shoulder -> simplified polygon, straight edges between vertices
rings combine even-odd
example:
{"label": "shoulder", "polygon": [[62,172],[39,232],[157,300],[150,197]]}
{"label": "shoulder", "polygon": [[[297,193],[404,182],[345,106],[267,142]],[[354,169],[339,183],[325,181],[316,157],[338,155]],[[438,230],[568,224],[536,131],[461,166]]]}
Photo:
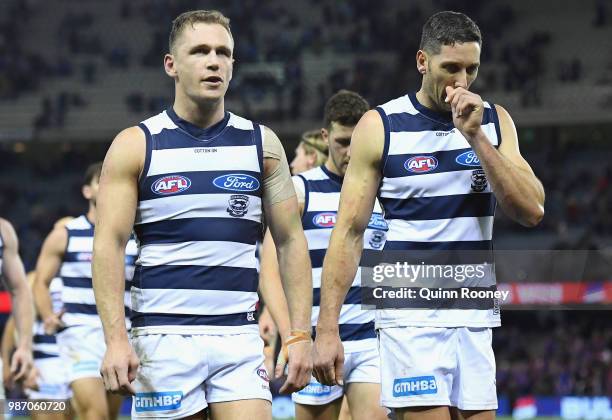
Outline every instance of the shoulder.
{"label": "shoulder", "polygon": [[5,219],[0,217],[0,239],[5,246],[9,245],[16,240],[16,233],[12,225],[9,221]]}

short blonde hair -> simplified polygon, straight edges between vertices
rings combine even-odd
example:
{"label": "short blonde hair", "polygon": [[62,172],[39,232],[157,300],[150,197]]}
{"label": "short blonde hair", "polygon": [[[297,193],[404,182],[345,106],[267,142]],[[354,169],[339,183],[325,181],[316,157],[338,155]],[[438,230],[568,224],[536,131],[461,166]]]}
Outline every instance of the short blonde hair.
{"label": "short blonde hair", "polygon": [[196,10],[194,11],[189,11],[181,14],[173,20],[169,38],[169,51],[172,52],[177,40],[187,25],[193,27],[194,24],[199,23],[218,24],[225,28],[233,42],[233,38],[230,27],[230,20],[220,12],[216,10]]}
{"label": "short blonde hair", "polygon": [[306,154],[309,155],[316,155],[315,167],[318,167],[324,164],[327,159],[328,155],[328,146],[324,140],[321,134],[320,130],[312,130],[306,132],[302,134],[301,140],[299,144],[303,147]]}

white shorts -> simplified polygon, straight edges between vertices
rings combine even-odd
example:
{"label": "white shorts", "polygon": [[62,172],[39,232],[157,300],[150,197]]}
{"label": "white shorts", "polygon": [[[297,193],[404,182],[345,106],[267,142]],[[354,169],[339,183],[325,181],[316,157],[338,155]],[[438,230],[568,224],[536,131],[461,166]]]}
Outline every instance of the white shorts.
{"label": "white shorts", "polygon": [[492,346],[492,332],[490,328],[476,328],[395,327],[379,329],[379,344],[381,360],[382,390],[381,405],[390,408],[429,406],[452,406],[464,410],[488,410],[497,409],[495,362]]}
{"label": "white shorts", "polygon": [[[361,352],[345,353],[344,370],[344,383],[380,383],[380,361],[378,349],[372,348]],[[313,376],[311,382],[305,388],[298,392],[292,394],[292,400],[296,403],[307,405],[325,405],[343,396],[344,392],[343,387],[339,386],[328,386],[320,384]]]}
{"label": "white shorts", "polygon": [[207,407],[209,403],[222,402],[250,399],[263,399],[271,402],[272,398],[269,388],[269,379],[264,365],[263,342],[258,333],[247,333],[228,335],[188,335],[160,334],[136,336],[132,338],[133,347],[140,360],[140,365],[134,385],[136,393],[132,400],[132,418],[181,418],[197,413]]}
{"label": "white shorts", "polygon": [[65,365],[60,357],[34,359],[34,364],[39,374],[37,382],[39,389],[38,391],[26,390],[28,398],[34,400],[45,400],[49,399],[56,400],[68,400],[73,396],[69,386],[67,371]]}
{"label": "white shorts", "polygon": [[66,368],[69,384],[78,379],[94,377],[102,379],[100,373],[100,369],[106,347],[102,328],[97,326],[80,325],[78,326],[72,326],[62,331],[57,334],[57,341],[60,353],[60,357]]}

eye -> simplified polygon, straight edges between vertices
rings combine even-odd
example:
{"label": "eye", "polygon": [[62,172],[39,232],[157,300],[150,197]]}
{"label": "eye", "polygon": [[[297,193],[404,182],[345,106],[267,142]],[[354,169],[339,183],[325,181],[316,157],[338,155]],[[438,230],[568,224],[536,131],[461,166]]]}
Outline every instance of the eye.
{"label": "eye", "polygon": [[450,73],[455,73],[459,71],[459,67],[457,65],[453,64],[448,64],[444,66],[445,70]]}
{"label": "eye", "polygon": [[468,74],[473,74],[477,72],[478,68],[478,66],[476,65],[472,66],[469,66],[467,70]]}

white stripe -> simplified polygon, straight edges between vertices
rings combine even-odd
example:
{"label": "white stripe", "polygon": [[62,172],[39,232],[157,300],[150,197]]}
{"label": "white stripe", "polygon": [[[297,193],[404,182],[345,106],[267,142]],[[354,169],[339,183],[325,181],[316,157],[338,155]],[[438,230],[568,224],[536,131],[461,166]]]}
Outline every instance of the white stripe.
{"label": "white stripe", "polygon": [[53,344],[49,343],[34,343],[32,347],[33,350],[36,351],[44,352],[44,353],[57,355],[59,353],[59,349],[57,343]]}
{"label": "white stripe", "polygon": [[72,220],[71,220],[65,225],[67,229],[72,230],[86,230],[91,228],[91,225],[87,219],[86,216],[82,215]]}
{"label": "white stripe", "polygon": [[62,316],[62,320],[67,326],[80,325],[84,325],[101,326],[101,321],[98,315],[92,315],[76,313],[66,313]]}
{"label": "white stripe", "polygon": [[310,192],[308,200],[308,211],[335,211],[339,208],[340,192],[332,192],[328,193],[318,192]]}
{"label": "white stripe", "polygon": [[380,106],[385,112],[388,115],[399,113],[404,113],[417,114],[418,112],[414,107],[408,95],[407,95],[394,99]]}
{"label": "white stripe", "polygon": [[254,253],[256,246],[247,244],[221,241],[191,241],[177,244],[153,244],[142,246],[140,251],[139,262],[142,266],[183,265],[214,266],[220,266],[244,268],[256,268]]}
{"label": "white stripe", "polygon": [[126,245],[125,254],[129,256],[134,256],[138,255],[138,247],[136,241],[132,239],[130,239]]}
{"label": "white stripe", "polygon": [[328,247],[332,229],[328,228],[329,229],[309,229],[304,231],[308,244],[308,250],[314,250],[327,249]]}
{"label": "white stripe", "polygon": [[60,275],[63,277],[84,277],[91,278],[92,276],[91,262],[70,262],[68,263],[63,263],[60,270]]}
{"label": "white stripe", "polygon": [[194,148],[181,148],[173,149],[153,150],[151,154],[151,162],[147,176],[153,176],[161,174],[169,174],[185,172],[210,171],[247,171],[260,172],[258,156],[255,144],[249,146],[216,147],[217,153],[198,154],[194,152]]}
{"label": "white stripe", "polygon": [[148,129],[151,135],[156,135],[160,133],[164,129],[174,129],[178,128],[167,114],[165,110],[163,112],[148,119],[142,122]]}
{"label": "white stripe", "polygon": [[322,180],[326,180],[330,178],[325,173],[320,167],[317,167],[304,172],[298,175],[302,175],[305,179],[313,181]]}
{"label": "white stripe", "polygon": [[[439,151],[449,151],[469,148],[471,147],[463,135],[455,128],[447,136],[436,136],[436,131],[402,132],[390,132],[388,155],[415,154],[430,154]],[[484,132],[487,136],[492,145],[497,145],[498,141],[494,123],[492,122],[481,126]]]}
{"label": "white stripe", "polygon": [[[384,178],[379,191],[380,197],[401,199],[427,197],[446,196],[475,193],[472,190],[472,170],[447,172],[427,174],[394,178]],[[486,186],[482,193],[492,192],[488,181]]]}
{"label": "white stripe", "polygon": [[242,130],[253,130],[254,128],[252,121],[246,119],[235,114],[229,112],[230,116],[227,126],[231,126]]}
{"label": "white stripe", "polygon": [[95,305],[95,299],[93,289],[89,288],[64,287],[62,294],[62,298],[64,303],[74,303]]}
{"label": "white stripe", "polygon": [[134,288],[133,293],[135,305],[133,309],[138,312],[149,313],[189,314],[196,315],[220,315],[253,311],[258,300],[257,292],[244,292],[209,290],[159,289],[142,289]]}
{"label": "white stripe", "polygon": [[389,229],[387,241],[437,242],[468,241],[492,240],[493,216],[485,216],[483,217],[462,217],[446,219],[410,221],[398,219],[389,220]]}
{"label": "white stripe", "polygon": [[92,252],[93,248],[93,236],[89,236],[87,237],[70,237],[66,251],[69,252]]}
{"label": "white stripe", "polygon": [[[189,218],[203,218],[210,217],[235,219],[227,211],[229,198],[231,194],[192,194],[194,195],[171,196],[158,198],[150,200],[143,200],[138,203],[137,219],[136,224],[149,223],[163,220],[167,220]],[[242,219],[251,220],[257,222],[261,222],[261,198],[249,195],[249,211]]]}

